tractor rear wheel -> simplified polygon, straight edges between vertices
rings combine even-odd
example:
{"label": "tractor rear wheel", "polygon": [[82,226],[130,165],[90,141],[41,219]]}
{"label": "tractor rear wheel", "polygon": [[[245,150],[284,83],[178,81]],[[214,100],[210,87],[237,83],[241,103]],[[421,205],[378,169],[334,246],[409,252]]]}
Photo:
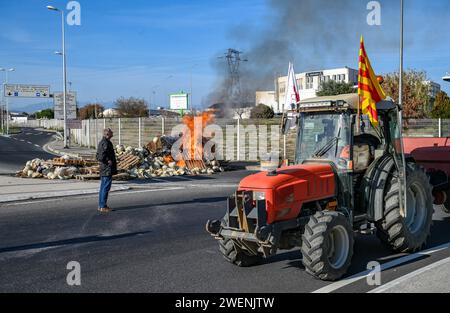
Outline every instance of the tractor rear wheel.
{"label": "tractor rear wheel", "polygon": [[247,254],[244,250],[240,249],[231,239],[224,239],[219,241],[219,249],[222,254],[227,261],[231,263],[240,267],[249,267],[254,265],[261,261],[262,257],[259,255],[255,255],[257,256]]}
{"label": "tractor rear wheel", "polygon": [[303,263],[308,273],[319,279],[327,281],[333,281],[342,277],[347,271],[350,265],[353,254],[353,249],[354,241],[352,228],[347,218],[341,213],[330,211],[317,212],[317,213],[310,218],[309,222],[306,226],[302,239],[302,247]]}
{"label": "tractor rear wheel", "polygon": [[429,179],[423,170],[415,164],[409,164],[407,167],[407,203],[406,214],[400,211],[399,196],[400,183],[395,172],[391,174],[387,184],[384,198],[385,202],[384,219],[377,223],[377,234],[379,239],[393,250],[397,252],[414,252],[422,249],[425,245],[430,233],[432,222],[432,217],[434,212],[432,191]]}

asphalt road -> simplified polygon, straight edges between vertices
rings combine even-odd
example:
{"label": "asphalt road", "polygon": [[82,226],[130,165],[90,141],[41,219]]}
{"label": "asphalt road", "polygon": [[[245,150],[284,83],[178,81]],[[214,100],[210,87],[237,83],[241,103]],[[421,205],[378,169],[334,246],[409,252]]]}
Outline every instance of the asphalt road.
{"label": "asphalt road", "polygon": [[26,162],[35,158],[48,159],[53,158],[54,156],[44,151],[43,146],[53,139],[52,138],[55,133],[52,132],[40,131],[28,128],[24,128],[21,133],[12,135],[9,137],[0,136],[0,174],[10,174],[20,170],[23,168]]}
{"label": "asphalt road", "polygon": [[[218,252],[217,243],[204,230],[206,220],[222,218],[226,202],[226,197],[234,191],[236,183],[249,172],[241,171],[194,179],[184,178],[175,183],[155,183],[133,191],[117,193],[111,196],[110,205],[116,210],[107,216],[96,213],[96,196],[88,196],[9,204],[0,207],[0,292],[224,292],[228,293],[267,292],[312,292],[324,287],[334,292],[365,292],[375,288],[368,285],[365,279],[346,284],[337,289],[334,284],[313,279],[304,271],[299,250],[281,252],[275,257],[251,268],[238,268],[226,262]],[[401,257],[385,249],[374,236],[357,236],[354,259],[348,277],[366,270],[367,263],[374,260],[385,263]],[[382,283],[387,282],[432,263],[450,256],[449,248],[427,256],[422,256],[396,266],[382,273]],[[434,247],[450,241],[450,217],[438,211],[435,216],[432,238],[428,247]],[[81,286],[71,287],[66,284],[67,264],[72,261],[80,262],[81,269]]]}

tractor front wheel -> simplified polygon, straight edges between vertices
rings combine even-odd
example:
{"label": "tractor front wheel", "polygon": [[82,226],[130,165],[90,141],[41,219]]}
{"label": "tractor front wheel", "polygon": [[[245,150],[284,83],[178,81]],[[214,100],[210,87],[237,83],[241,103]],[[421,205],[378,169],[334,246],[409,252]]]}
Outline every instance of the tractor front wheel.
{"label": "tractor front wheel", "polygon": [[304,234],[302,238],[302,247],[303,263],[308,273],[319,279],[327,281],[333,281],[342,277],[347,271],[350,265],[353,254],[353,249],[354,241],[352,228],[347,218],[341,213],[330,211],[318,212],[310,218],[309,223],[306,225]]}

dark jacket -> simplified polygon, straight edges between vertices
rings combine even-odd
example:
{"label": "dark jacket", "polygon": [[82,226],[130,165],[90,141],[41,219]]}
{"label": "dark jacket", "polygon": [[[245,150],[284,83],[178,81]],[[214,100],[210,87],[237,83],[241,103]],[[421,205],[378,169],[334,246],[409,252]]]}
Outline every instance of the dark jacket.
{"label": "dark jacket", "polygon": [[[113,145],[110,140],[104,137],[99,143],[97,151],[97,159],[100,164],[100,176],[104,177],[107,176],[112,176],[117,174],[117,163],[114,149]],[[107,164],[110,161],[112,161],[112,165]]]}

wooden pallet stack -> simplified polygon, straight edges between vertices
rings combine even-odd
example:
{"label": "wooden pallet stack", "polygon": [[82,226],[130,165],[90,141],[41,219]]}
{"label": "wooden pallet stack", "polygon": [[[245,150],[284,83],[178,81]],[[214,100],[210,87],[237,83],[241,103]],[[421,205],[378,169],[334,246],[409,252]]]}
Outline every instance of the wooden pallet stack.
{"label": "wooden pallet stack", "polygon": [[129,154],[124,154],[118,157],[118,164],[117,166],[118,170],[122,170],[126,171],[131,169],[137,166],[141,163],[141,159],[137,156],[136,156]]}
{"label": "wooden pallet stack", "polygon": [[190,170],[197,168],[198,169],[203,170],[208,168],[203,160],[185,160],[186,167]]}

